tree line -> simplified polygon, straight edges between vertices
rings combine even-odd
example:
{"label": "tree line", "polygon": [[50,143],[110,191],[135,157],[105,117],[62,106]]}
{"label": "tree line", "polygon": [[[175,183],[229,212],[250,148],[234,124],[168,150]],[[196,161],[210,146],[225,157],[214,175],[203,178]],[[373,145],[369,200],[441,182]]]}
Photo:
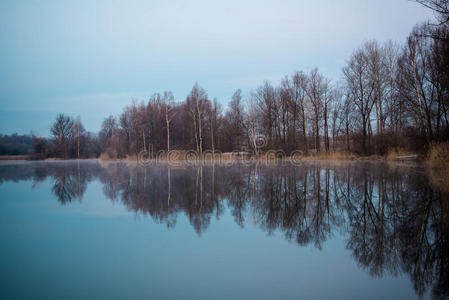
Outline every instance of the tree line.
{"label": "tree line", "polygon": [[316,68],[309,71],[296,71],[282,78],[278,86],[266,81],[245,95],[239,88],[232,96],[226,109],[215,99],[210,99],[205,89],[196,83],[184,100],[176,101],[170,91],[155,94],[146,102],[134,99],[131,104],[125,107],[120,115],[106,117],[98,134],[87,133],[79,118],[75,119],[65,115],[59,115],[51,128],[52,139],[34,138],[34,150],[41,157],[54,156],[68,158],[99,156],[101,152],[111,158],[135,157],[142,151],[196,150],[200,155],[206,150],[229,152],[234,150],[255,153],[269,149],[282,150],[288,154],[297,149],[310,154],[321,152],[343,151],[366,155],[376,154],[384,155],[392,148],[405,148],[421,152],[429,143],[449,140],[449,19],[448,0],[423,0],[418,2],[435,10],[437,24],[424,23],[415,27],[404,43],[368,41],[355,50],[347,61],[340,80],[333,82]]}
{"label": "tree line", "polygon": [[445,38],[449,36],[448,25],[442,25],[429,31],[429,26],[425,24],[416,27],[402,46],[390,41],[383,43],[370,40],[354,51],[343,70],[343,79],[335,83],[315,69],[308,72],[298,71],[283,78],[277,87],[267,81],[245,96],[240,89],[233,94],[226,110],[215,99],[211,101],[204,89],[196,83],[184,101],[175,102],[171,91],[153,95],[147,103],[133,101],[118,117],[110,116],[104,121],[99,135],[101,150],[112,157],[123,157],[136,154],[152,145],[154,151],[177,149],[194,149],[200,154],[206,149],[227,152],[235,150],[257,152],[265,149],[280,149],[288,153],[299,149],[307,153],[325,151],[347,151],[363,154],[384,154],[392,147],[402,147],[414,149],[422,149],[431,142],[449,140],[449,106],[448,89],[449,43],[442,39],[434,39],[435,35]]}
{"label": "tree line", "polygon": [[16,134],[8,135],[0,134],[0,155],[27,155],[33,153],[33,138],[28,135],[20,135]]}

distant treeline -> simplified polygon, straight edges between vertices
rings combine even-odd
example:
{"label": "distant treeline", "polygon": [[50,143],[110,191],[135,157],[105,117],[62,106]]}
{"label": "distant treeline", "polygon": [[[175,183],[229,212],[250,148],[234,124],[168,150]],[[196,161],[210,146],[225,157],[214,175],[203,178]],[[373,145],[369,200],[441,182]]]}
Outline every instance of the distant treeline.
{"label": "distant treeline", "polygon": [[417,25],[402,46],[393,42],[369,41],[354,51],[347,61],[340,81],[332,82],[316,69],[307,72],[297,71],[282,79],[278,87],[267,81],[246,95],[237,89],[225,110],[215,99],[211,100],[201,86],[195,84],[185,100],[176,101],[170,91],[154,95],[146,102],[132,101],[119,116],[110,116],[105,119],[98,134],[87,133],[79,118],[75,120],[65,115],[59,115],[51,129],[52,139],[34,139],[34,152],[40,157],[54,156],[67,158],[97,156],[102,153],[111,158],[134,157],[143,150],[153,150],[194,149],[200,154],[207,150],[227,152],[236,150],[254,152],[270,149],[283,150],[288,154],[295,150],[301,150],[307,153],[338,151],[354,152],[362,155],[378,154],[384,156],[390,148],[404,148],[422,152],[429,143],[449,140],[449,22],[448,1],[419,1],[435,10],[439,23]]}
{"label": "distant treeline", "polygon": [[27,155],[33,153],[33,140],[32,136],[26,135],[17,135],[19,134],[6,135],[0,134],[0,155]]}
{"label": "distant treeline", "polygon": [[226,152],[236,150],[256,151],[279,148],[287,153],[298,149],[308,153],[324,151],[347,151],[365,155],[375,154],[384,155],[391,148],[406,148],[416,151],[424,151],[427,144],[449,140],[449,31],[447,25],[432,27],[422,25],[415,28],[403,46],[392,42],[380,43],[371,40],[354,51],[343,70],[343,79],[334,84],[316,69],[306,73],[299,71],[283,78],[279,86],[274,86],[267,81],[245,96],[238,89],[234,94],[225,111],[215,99],[211,101],[203,88],[196,83],[184,101],[175,102],[171,93],[155,94],[145,103],[132,102],[118,117],[109,116],[103,123],[99,136],[100,149],[111,157],[124,157],[136,154],[152,145],[154,151],[174,149],[193,149],[201,153],[206,149]]}
{"label": "distant treeline", "polygon": [[75,119],[69,116],[63,114],[59,114],[56,119],[51,128],[51,132],[52,138],[34,138],[34,157],[42,159],[50,157],[67,158],[91,158],[98,157],[101,153],[101,147],[98,136],[99,135],[86,131],[79,117]]}

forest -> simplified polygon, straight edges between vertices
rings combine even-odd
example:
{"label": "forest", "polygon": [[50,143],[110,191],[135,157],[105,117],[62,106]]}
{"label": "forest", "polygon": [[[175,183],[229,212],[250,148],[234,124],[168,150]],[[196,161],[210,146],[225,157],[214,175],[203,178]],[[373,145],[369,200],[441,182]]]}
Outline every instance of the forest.
{"label": "forest", "polygon": [[68,158],[104,157],[109,158],[134,158],[143,150],[194,150],[200,155],[207,150],[224,152],[239,151],[259,153],[268,149],[281,150],[288,154],[295,150],[300,150],[307,154],[345,152],[360,155],[385,155],[392,149],[403,149],[424,154],[429,144],[449,141],[449,1],[430,0],[418,2],[434,10],[436,18],[433,22],[416,25],[404,43],[370,40],[359,46],[346,61],[340,80],[332,81],[317,69],[297,71],[283,77],[277,86],[266,80],[253,90],[246,93],[237,89],[225,108],[217,99],[211,99],[205,89],[196,82],[185,99],[176,100],[170,91],[155,94],[147,101],[134,100],[117,116],[109,116],[104,119],[101,129],[97,134],[87,132],[80,120],[60,113],[51,128],[51,138],[33,137],[34,154],[39,158],[55,157]]}

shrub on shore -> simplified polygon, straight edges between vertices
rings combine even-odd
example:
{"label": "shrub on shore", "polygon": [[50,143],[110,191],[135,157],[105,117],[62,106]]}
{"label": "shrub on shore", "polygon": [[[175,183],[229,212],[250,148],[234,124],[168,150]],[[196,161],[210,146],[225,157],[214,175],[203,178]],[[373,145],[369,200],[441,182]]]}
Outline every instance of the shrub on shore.
{"label": "shrub on shore", "polygon": [[430,145],[429,148],[428,154],[426,160],[427,165],[433,169],[443,169],[448,171],[449,174],[449,142],[445,142],[443,143],[435,143]]}
{"label": "shrub on shore", "polygon": [[358,157],[354,154],[349,152],[331,151],[329,152],[321,152],[315,155],[310,156],[306,156],[302,159],[304,160],[353,160],[357,158]]}
{"label": "shrub on shore", "polygon": [[430,145],[428,153],[426,160],[426,163],[429,169],[429,174],[430,182],[444,193],[449,194],[449,141],[444,143],[435,143]]}
{"label": "shrub on shore", "polygon": [[412,153],[407,150],[403,148],[390,148],[387,154],[386,159],[389,161],[401,160],[401,157],[405,157],[413,155],[413,153]]}

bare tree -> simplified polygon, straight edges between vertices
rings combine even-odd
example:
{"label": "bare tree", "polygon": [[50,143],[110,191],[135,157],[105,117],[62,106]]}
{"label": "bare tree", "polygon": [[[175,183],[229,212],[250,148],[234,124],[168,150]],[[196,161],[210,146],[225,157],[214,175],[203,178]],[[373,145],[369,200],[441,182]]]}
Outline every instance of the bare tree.
{"label": "bare tree", "polygon": [[383,51],[385,56],[383,61],[384,69],[385,69],[386,93],[388,95],[386,100],[387,104],[387,108],[389,132],[395,136],[398,134],[399,127],[402,122],[402,113],[401,104],[399,100],[397,89],[397,83],[396,79],[398,71],[399,47],[396,43],[390,40],[386,42],[383,46]]}
{"label": "bare tree", "polygon": [[346,81],[346,85],[348,93],[348,97],[353,103],[359,114],[362,130],[362,149],[363,153],[367,153],[368,128],[370,125],[370,118],[371,112],[375,103],[375,90],[370,77],[366,47],[355,50],[348,62],[348,65],[343,70]]}
{"label": "bare tree", "polygon": [[196,83],[193,87],[190,93],[187,98],[187,102],[189,109],[191,118],[193,122],[193,126],[196,144],[197,151],[200,156],[202,156],[203,148],[203,127],[204,119],[203,121],[204,107],[208,100],[207,95],[205,90]]}
{"label": "bare tree", "polygon": [[449,23],[449,0],[413,0],[420,4],[434,11],[434,12],[439,23],[438,25],[441,25]]}
{"label": "bare tree", "polygon": [[299,118],[299,121],[303,140],[305,153],[308,153],[307,132],[306,123],[307,125],[306,108],[306,91],[308,83],[308,79],[306,75],[302,72],[295,72],[292,78],[292,86],[293,92],[292,99],[292,104],[294,112],[294,119]]}
{"label": "bare tree", "polygon": [[[313,125],[314,138],[315,146],[316,151],[319,152],[321,148],[320,142],[321,142],[320,138],[321,124],[323,120],[323,114],[324,110],[327,117],[327,111],[325,111],[325,102],[328,101],[324,99],[329,96],[327,95],[329,81],[323,77],[319,72],[317,67],[310,72],[306,92],[310,104],[311,112],[311,118]],[[325,130],[327,126],[327,119],[325,122]]]}
{"label": "bare tree", "polygon": [[212,152],[215,153],[215,148],[216,144],[215,141],[215,137],[217,129],[217,122],[218,116],[220,112],[220,107],[216,98],[214,98],[213,102],[210,109],[209,108],[208,116],[210,128],[211,140],[211,144]]}
{"label": "bare tree", "polygon": [[258,117],[259,115],[255,93],[251,93],[251,95],[246,104],[246,111],[245,120],[246,118],[245,124],[246,122],[245,128],[246,126],[249,142],[253,149],[255,154],[259,154],[258,138],[259,134]]}
{"label": "bare tree", "polygon": [[80,118],[80,116],[78,116],[75,121],[73,119],[73,124],[71,130],[72,144],[71,151],[71,155],[76,158],[79,159],[86,149],[84,149],[85,147],[84,143],[85,137],[85,130]]}
{"label": "bare tree", "polygon": [[331,92],[331,97],[332,101],[331,102],[332,106],[330,108],[331,131],[332,133],[332,146],[333,150],[337,150],[338,143],[337,141],[338,137],[342,132],[342,128],[344,121],[343,114],[344,116],[344,105],[342,91],[340,88],[333,88]]}
{"label": "bare tree", "polygon": [[259,87],[253,95],[252,95],[258,106],[258,110],[261,114],[261,118],[262,128],[268,142],[273,147],[273,137],[277,132],[277,126],[276,121],[278,112],[276,98],[276,92],[274,87],[266,80],[263,85]]}
{"label": "bare tree", "polygon": [[59,114],[56,119],[51,128],[51,132],[55,140],[58,150],[62,157],[67,158],[68,144],[72,136],[72,130],[74,123],[71,117],[63,114]]}
{"label": "bare tree", "polygon": [[353,122],[351,121],[351,117],[354,105],[351,96],[350,92],[347,93],[344,99],[343,106],[341,113],[341,118],[343,123],[344,123],[345,140],[346,148],[345,146],[346,151],[350,152],[351,150],[350,141],[350,137],[351,127],[353,126]]}
{"label": "bare tree", "polygon": [[277,90],[276,96],[279,100],[278,110],[279,114],[278,123],[278,128],[280,144],[278,144],[278,148],[280,146],[284,149],[291,151],[292,149],[291,140],[293,128],[292,129],[290,125],[292,117],[290,111],[292,100],[292,96],[289,77],[285,76],[281,81],[281,86]]}
{"label": "bare tree", "polygon": [[242,96],[242,92],[239,88],[233,95],[229,105],[228,111],[226,113],[225,117],[226,131],[226,135],[228,142],[230,146],[227,150],[231,150],[240,149],[243,143],[244,137],[244,109]]}
{"label": "bare tree", "polygon": [[[433,140],[434,131],[432,113],[434,100],[431,94],[432,90],[431,83],[426,79],[429,71],[428,56],[428,40],[417,34],[411,34],[409,38],[399,61],[400,69],[399,79],[401,96],[406,100],[408,110],[416,125],[424,131],[427,141]],[[414,33],[419,32],[420,28],[416,28]]]}
{"label": "bare tree", "polygon": [[330,82],[329,80],[325,78],[322,87],[322,95],[323,109],[323,113],[324,127],[323,125],[324,132],[325,148],[326,152],[329,152],[330,148],[329,135],[329,124],[328,126],[330,112],[332,109],[332,101],[336,99],[332,98],[334,97],[333,90],[330,86]]}
{"label": "bare tree", "polygon": [[101,129],[99,133],[99,137],[102,145],[102,151],[108,154],[109,157],[114,158],[119,157],[118,152],[119,154],[118,148],[122,145],[119,145],[120,141],[117,138],[118,130],[118,126],[115,118],[111,115],[104,119]]}
{"label": "bare tree", "polygon": [[174,107],[173,101],[174,103],[174,98],[172,92],[170,91],[166,91],[165,93],[164,91],[163,99],[165,111],[165,117],[167,136],[167,152],[171,151],[170,150],[170,125],[172,120],[176,113],[175,113],[173,109]]}

